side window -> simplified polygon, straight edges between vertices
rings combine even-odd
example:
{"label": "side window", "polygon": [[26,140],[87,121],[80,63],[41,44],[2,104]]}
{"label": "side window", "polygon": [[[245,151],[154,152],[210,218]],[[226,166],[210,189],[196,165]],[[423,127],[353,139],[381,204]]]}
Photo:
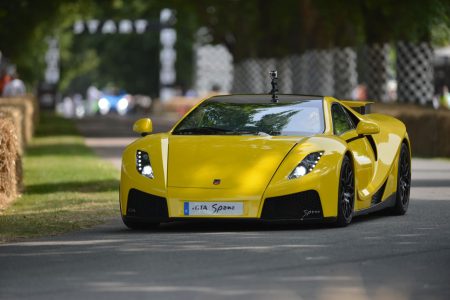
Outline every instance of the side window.
{"label": "side window", "polygon": [[335,135],[340,135],[345,132],[354,129],[355,127],[353,123],[345,110],[338,103],[334,103],[331,108],[332,117],[333,125],[333,130]]}
{"label": "side window", "polygon": [[343,106],[341,106],[347,114],[352,122],[354,126],[355,129],[358,124],[360,120],[356,117],[353,113]]}

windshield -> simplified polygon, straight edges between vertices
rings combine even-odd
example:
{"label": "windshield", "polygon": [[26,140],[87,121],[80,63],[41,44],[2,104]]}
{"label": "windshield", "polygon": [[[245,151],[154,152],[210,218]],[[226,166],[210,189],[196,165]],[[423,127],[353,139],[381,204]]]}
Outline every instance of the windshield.
{"label": "windshield", "polygon": [[246,101],[238,102],[215,101],[213,98],[204,102],[193,111],[173,130],[172,134],[179,135],[261,135],[281,136],[310,135],[324,132],[323,107],[323,101],[319,100],[301,100],[282,103],[272,103],[270,102],[258,103]]}

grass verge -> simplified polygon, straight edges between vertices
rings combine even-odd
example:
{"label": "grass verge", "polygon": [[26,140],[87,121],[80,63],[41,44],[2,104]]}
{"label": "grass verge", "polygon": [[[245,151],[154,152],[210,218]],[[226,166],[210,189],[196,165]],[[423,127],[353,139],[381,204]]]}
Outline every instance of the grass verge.
{"label": "grass verge", "polygon": [[52,114],[43,114],[35,137],[27,149],[23,164],[24,172],[25,192],[9,208],[0,213],[0,242],[19,240],[25,238],[54,235],[91,226],[105,221],[118,213],[118,199],[119,173],[113,166],[97,157],[90,149],[85,146],[82,138],[78,133],[73,122],[56,116]]}

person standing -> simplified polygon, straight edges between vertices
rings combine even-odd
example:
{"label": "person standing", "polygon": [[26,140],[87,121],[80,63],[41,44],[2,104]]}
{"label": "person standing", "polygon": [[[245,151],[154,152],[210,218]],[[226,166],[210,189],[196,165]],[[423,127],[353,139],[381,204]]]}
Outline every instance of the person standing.
{"label": "person standing", "polygon": [[12,79],[11,77],[6,70],[2,69],[1,71],[0,78],[0,95],[2,95],[5,87]]}
{"label": "person standing", "polygon": [[24,83],[21,79],[18,78],[17,74],[12,75],[12,80],[5,85],[3,90],[2,92],[2,96],[5,97],[14,97],[21,96],[25,95],[26,91],[26,89]]}

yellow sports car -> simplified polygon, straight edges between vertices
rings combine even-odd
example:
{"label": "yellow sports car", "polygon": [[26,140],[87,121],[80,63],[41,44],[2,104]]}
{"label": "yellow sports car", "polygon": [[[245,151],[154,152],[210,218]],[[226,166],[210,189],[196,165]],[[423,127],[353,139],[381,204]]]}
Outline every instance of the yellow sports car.
{"label": "yellow sports car", "polygon": [[395,214],[404,214],[408,208],[411,177],[411,159],[409,138],[404,124],[395,118],[379,114],[366,114],[369,102],[341,101],[331,97],[296,95],[277,95],[274,102],[274,96],[262,94],[216,96],[203,100],[188,113],[167,133],[152,134],[152,123],[150,119],[140,119],[134,125],[134,130],[143,136],[125,148],[122,162],[120,192],[121,215],[125,225],[131,228],[146,228],[166,221],[208,218],[316,221],[333,222],[338,226],[347,226],[354,216],[388,208]]}

